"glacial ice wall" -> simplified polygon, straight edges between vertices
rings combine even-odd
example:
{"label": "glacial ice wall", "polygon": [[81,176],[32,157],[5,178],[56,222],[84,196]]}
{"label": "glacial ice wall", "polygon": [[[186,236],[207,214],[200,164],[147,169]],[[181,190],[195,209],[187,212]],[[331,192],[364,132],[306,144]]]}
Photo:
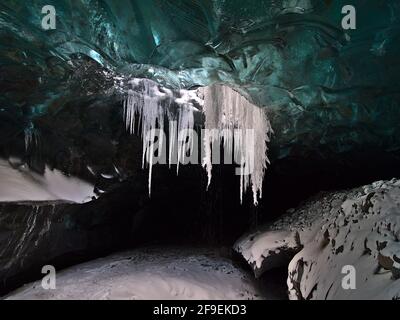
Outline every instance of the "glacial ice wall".
{"label": "glacial ice wall", "polygon": [[[57,30],[44,31],[41,27],[41,9],[46,3],[40,0],[26,1],[3,0],[0,5],[0,151],[4,158],[9,158],[10,149],[38,136],[44,146],[48,129],[62,111],[74,104],[83,104],[94,110],[103,100],[112,103],[121,101],[129,89],[129,80],[136,77],[148,78],[170,89],[189,89],[220,83],[237,88],[256,105],[268,109],[269,118],[275,133],[270,144],[270,161],[289,157],[306,157],[312,153],[325,159],[354,150],[373,150],[398,154],[400,145],[399,102],[400,7],[397,0],[378,1],[262,0],[241,1],[195,0],[172,1],[110,0],[63,0],[53,1],[57,14]],[[344,31],[341,26],[342,6],[351,4],[357,9],[357,29]],[[31,156],[38,149],[33,146],[18,148],[17,155],[22,158]],[[69,139],[60,139],[60,145]],[[72,133],[62,133],[70,137]]]}

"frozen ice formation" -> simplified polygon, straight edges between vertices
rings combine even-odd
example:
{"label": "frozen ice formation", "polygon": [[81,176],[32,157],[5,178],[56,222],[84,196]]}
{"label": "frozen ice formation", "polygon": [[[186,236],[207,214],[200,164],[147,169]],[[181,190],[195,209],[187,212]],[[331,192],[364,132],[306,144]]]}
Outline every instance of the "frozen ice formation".
{"label": "frozen ice formation", "polygon": [[[128,92],[128,96],[124,103],[124,113],[126,128],[131,134],[135,133],[135,126],[141,129],[140,135],[143,142],[142,168],[148,165],[149,169],[148,187],[150,196],[151,192],[152,169],[154,161],[154,142],[156,135],[155,129],[159,129],[162,132],[156,136],[160,139],[158,142],[158,154],[161,155],[167,151],[164,139],[164,130],[166,127],[164,123],[166,117],[169,121],[170,138],[169,149],[169,163],[171,164],[176,141],[176,135],[184,130],[191,132],[194,128],[194,112],[198,111],[193,104],[200,101],[194,91],[186,90],[179,90],[179,97],[174,97],[173,92],[169,89],[160,87],[153,81],[146,79],[135,79],[130,81],[131,87]],[[180,159],[185,157],[186,151],[181,149],[187,144],[177,142],[178,152],[177,172],[178,172]],[[193,137],[189,133],[189,140],[188,144],[193,146]],[[178,104],[178,108],[173,109],[172,103]]]}
{"label": "frozen ice formation", "polygon": [[[311,199],[276,222],[257,231],[245,236],[236,243],[235,250],[243,255],[258,276],[275,267],[288,266],[289,275],[287,281],[290,299],[400,299],[400,180],[394,179],[390,181],[380,181],[353,190],[320,194]],[[342,285],[349,266],[355,269],[355,288],[349,289]]]}
{"label": "frozen ice formation", "polygon": [[50,32],[42,30],[40,20],[43,1],[35,0],[27,2],[3,0],[0,5],[1,74],[0,85],[4,92],[0,97],[0,133],[3,145],[10,146],[21,144],[34,145],[36,138],[43,138],[47,123],[57,119],[64,109],[70,109],[72,104],[82,105],[82,114],[86,115],[104,101],[115,103],[125,88],[125,79],[148,78],[168,88],[178,90],[209,86],[215,83],[224,84],[232,88],[241,88],[255,105],[272,110],[270,120],[275,133],[270,145],[270,160],[313,155],[326,159],[332,159],[354,150],[372,149],[389,153],[398,152],[400,144],[399,108],[400,94],[399,82],[400,67],[398,63],[400,8],[397,0],[357,2],[357,20],[369,23],[354,30],[342,30],[340,23],[341,8],[349,3],[345,0],[326,1],[308,0],[251,0],[244,2],[211,0],[191,1],[94,0],[90,1],[76,0],[72,8],[69,0],[57,0],[51,1],[57,10],[57,29]]}
{"label": "frozen ice formation", "polygon": [[[194,143],[194,112],[199,111],[195,106],[201,107],[205,118],[205,130],[202,130],[202,161],[208,176],[208,186],[211,181],[213,163],[220,163],[220,157],[215,155],[215,149],[219,156],[220,146],[224,148],[224,163],[231,164],[235,161],[239,166],[237,173],[240,177],[240,199],[242,203],[243,194],[248,188],[252,189],[254,205],[262,195],[262,184],[268,160],[267,155],[267,145],[272,129],[266,114],[266,110],[255,105],[235,90],[228,86],[215,84],[195,90],[180,90],[175,93],[171,90],[160,86],[153,81],[146,79],[131,79],[127,98],[124,102],[124,110],[125,124],[128,131],[133,134],[139,127],[143,145],[142,167],[149,166],[148,188],[151,195],[152,168],[155,161],[155,151],[160,158],[167,150],[164,132],[166,128],[165,119],[169,120],[169,166],[173,161],[177,151],[176,163],[178,172],[180,163],[184,163],[187,151],[193,152],[198,145]],[[162,133],[158,135],[155,129],[159,129]],[[155,149],[155,142],[157,135],[158,141]],[[183,131],[185,139],[181,138]]]}
{"label": "frozen ice formation", "polygon": [[[234,153],[235,162],[240,164],[239,173],[241,178],[240,185],[240,193],[242,202],[244,191],[248,188],[252,188],[254,205],[258,203],[258,197],[262,197],[262,184],[267,164],[269,161],[267,155],[267,145],[272,129],[266,114],[266,110],[256,106],[236,91],[228,86],[224,85],[212,85],[200,89],[204,97],[204,102],[203,111],[205,115],[205,130],[204,140],[205,156],[203,160],[203,164],[207,171],[208,177],[208,184],[210,183],[212,174],[212,148],[219,148],[221,144],[228,155]],[[217,134],[213,135],[213,130],[217,130]]]}

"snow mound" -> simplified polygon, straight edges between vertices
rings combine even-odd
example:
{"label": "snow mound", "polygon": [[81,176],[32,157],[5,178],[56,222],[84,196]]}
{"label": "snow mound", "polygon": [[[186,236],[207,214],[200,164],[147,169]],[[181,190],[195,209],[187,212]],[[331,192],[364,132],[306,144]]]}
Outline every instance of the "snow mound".
{"label": "snow mound", "polygon": [[[321,194],[308,201],[295,210],[290,210],[286,216],[269,226],[245,236],[236,243],[235,248],[252,266],[257,276],[276,266],[284,266],[289,260],[287,285],[290,299],[400,299],[400,180],[393,179],[389,181],[380,181],[354,190]],[[355,267],[355,288],[348,288],[342,284],[347,274],[346,266]]]}
{"label": "snow mound", "polygon": [[147,248],[118,254],[72,267],[57,273],[56,290],[43,290],[40,281],[28,285],[9,295],[8,299],[46,299],[112,300],[127,299],[131,300],[152,299],[156,300],[163,299],[178,300],[193,299],[198,300],[228,299],[260,299],[261,295],[252,281],[252,277],[234,266],[229,259],[221,257],[218,253],[208,249],[156,248]]}
{"label": "snow mound", "polygon": [[84,181],[74,177],[69,177],[65,175],[60,171],[56,169],[52,170],[47,167],[43,175],[33,172],[25,165],[21,165],[17,168],[13,168],[7,161],[0,159],[0,202],[33,201],[52,201],[63,200],[78,203],[83,203],[90,202],[96,195],[94,192],[94,186]]}

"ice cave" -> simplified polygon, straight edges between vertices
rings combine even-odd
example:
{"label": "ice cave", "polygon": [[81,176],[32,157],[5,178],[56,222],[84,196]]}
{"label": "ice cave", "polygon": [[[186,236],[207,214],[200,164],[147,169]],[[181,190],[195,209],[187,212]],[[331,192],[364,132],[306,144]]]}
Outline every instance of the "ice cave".
{"label": "ice cave", "polygon": [[0,300],[400,300],[400,2],[396,0],[107,0],[0,0]]}

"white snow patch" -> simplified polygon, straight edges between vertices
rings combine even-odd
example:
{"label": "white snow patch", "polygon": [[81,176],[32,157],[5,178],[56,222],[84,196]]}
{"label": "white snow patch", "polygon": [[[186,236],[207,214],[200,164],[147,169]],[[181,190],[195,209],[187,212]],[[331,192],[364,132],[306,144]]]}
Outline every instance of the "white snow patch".
{"label": "white snow patch", "polygon": [[96,196],[94,192],[94,186],[75,177],[69,177],[57,170],[52,170],[46,167],[44,175],[41,175],[32,171],[25,165],[20,166],[16,170],[6,161],[0,159],[0,202],[33,201],[50,201],[63,200],[78,203],[83,203],[91,201]]}
{"label": "white snow patch", "polygon": [[248,274],[232,265],[230,260],[209,249],[177,248],[146,248],[118,254],[72,267],[57,273],[56,290],[43,290],[40,282],[27,285],[6,297],[13,300],[32,299],[57,300],[61,299],[96,300],[140,300],[144,299],[159,300],[223,300],[260,299],[262,296]]}
{"label": "white snow patch", "polygon": [[236,243],[235,248],[236,251],[241,253],[246,260],[247,261],[256,268],[260,269],[263,261],[268,255],[273,254],[278,254],[283,247],[296,247],[295,237],[294,237],[292,232],[284,230],[282,231],[274,231],[272,230],[268,232],[257,232],[250,237],[246,236],[244,237]]}
{"label": "white snow patch", "polygon": [[[276,253],[274,249],[285,249],[295,233],[298,237],[297,252],[289,263],[288,269],[289,275],[287,281],[290,299],[400,299],[400,180],[394,178],[390,181],[379,181],[367,186],[351,190],[318,195],[262,231],[253,232],[236,242],[235,249],[252,265],[255,272],[269,263]],[[356,290],[342,288],[342,280],[346,274],[342,274],[342,268],[348,265],[354,266],[356,273]]]}

